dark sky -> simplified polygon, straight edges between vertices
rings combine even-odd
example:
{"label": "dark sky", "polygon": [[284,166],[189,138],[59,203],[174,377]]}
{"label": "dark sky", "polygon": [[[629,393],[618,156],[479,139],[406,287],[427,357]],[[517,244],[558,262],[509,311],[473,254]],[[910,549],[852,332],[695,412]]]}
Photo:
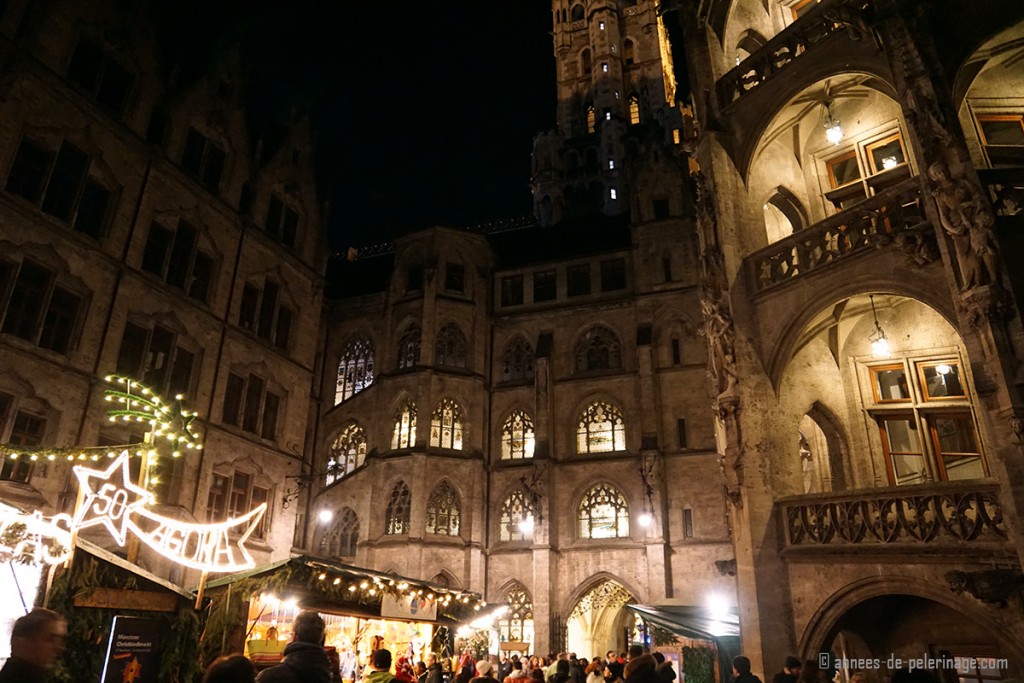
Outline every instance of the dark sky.
{"label": "dark sky", "polygon": [[554,63],[549,9],[543,0],[517,0],[507,3],[455,0],[441,2],[322,0],[275,1],[243,4],[247,53],[254,74],[249,96],[258,117],[285,116],[291,101],[312,112],[318,133],[318,169],[322,196],[331,202],[329,233],[335,248],[378,242],[406,230],[433,224],[466,225],[532,213],[529,184],[532,135],[554,126],[555,104]]}

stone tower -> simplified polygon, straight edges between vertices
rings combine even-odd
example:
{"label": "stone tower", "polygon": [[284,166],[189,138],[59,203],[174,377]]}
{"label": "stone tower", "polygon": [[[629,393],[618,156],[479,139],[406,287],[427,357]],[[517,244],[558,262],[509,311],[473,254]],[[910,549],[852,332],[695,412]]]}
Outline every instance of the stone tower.
{"label": "stone tower", "polygon": [[532,185],[536,217],[542,225],[551,225],[567,217],[600,213],[613,217],[628,212],[638,157],[654,142],[671,146],[679,142],[682,117],[675,103],[676,87],[667,35],[655,3],[650,0],[553,0],[552,13],[558,101],[556,130],[539,134],[534,141]]}

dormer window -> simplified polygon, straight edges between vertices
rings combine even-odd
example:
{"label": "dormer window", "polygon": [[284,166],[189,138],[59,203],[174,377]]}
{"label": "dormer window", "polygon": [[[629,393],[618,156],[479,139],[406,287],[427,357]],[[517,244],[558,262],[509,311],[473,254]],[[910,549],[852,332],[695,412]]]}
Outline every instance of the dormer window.
{"label": "dormer window", "polygon": [[134,76],[125,69],[117,62],[106,55],[100,46],[83,37],[78,43],[69,64],[67,74],[68,80],[84,89],[88,95],[103,107],[118,115],[122,114],[130,91],[134,82]]}
{"label": "dormer window", "polygon": [[226,160],[226,154],[216,143],[199,132],[194,128],[190,128],[187,135],[181,162],[181,167],[210,191],[215,193],[218,189]]}
{"label": "dormer window", "polygon": [[288,247],[294,247],[299,223],[299,214],[275,194],[270,199],[265,224],[265,230],[274,240]]}

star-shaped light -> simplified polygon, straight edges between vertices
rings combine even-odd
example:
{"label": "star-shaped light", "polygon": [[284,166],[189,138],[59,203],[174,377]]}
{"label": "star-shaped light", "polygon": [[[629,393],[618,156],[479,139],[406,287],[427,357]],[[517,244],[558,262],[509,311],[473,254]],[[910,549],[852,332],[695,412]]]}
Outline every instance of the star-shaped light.
{"label": "star-shaped light", "polygon": [[[75,527],[81,529],[100,524],[104,525],[121,547],[125,544],[131,513],[137,508],[143,507],[155,499],[154,495],[145,489],[138,486],[131,480],[128,451],[123,451],[106,470],[102,471],[76,466],[74,471],[84,495],[84,499],[75,517]],[[115,482],[109,481],[120,471],[120,481]]]}

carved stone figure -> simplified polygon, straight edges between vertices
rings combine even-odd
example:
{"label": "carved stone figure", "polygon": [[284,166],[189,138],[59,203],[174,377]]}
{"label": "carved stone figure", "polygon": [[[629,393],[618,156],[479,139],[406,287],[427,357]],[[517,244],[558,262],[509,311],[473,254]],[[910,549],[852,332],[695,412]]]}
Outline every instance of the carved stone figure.
{"label": "carved stone figure", "polygon": [[1024,587],[1024,573],[1017,567],[970,572],[956,571],[947,572],[944,576],[950,585],[950,589],[957,594],[966,593],[983,602],[1006,608],[1008,599],[1015,595],[1020,596],[1021,591]]}
{"label": "carved stone figure", "polygon": [[967,289],[986,284],[999,285],[999,272],[996,257],[995,237],[992,228],[994,220],[986,198],[972,184],[961,178],[953,178],[947,165],[940,160],[929,167],[928,172],[935,188],[932,193],[935,200],[943,228],[954,242],[960,271],[962,288]]}
{"label": "carved stone figure", "polygon": [[704,321],[698,329],[699,333],[707,338],[709,358],[708,363],[708,374],[712,381],[716,396],[735,394],[735,386],[737,381],[734,345],[735,332],[731,318],[723,309],[722,302],[713,297],[708,287],[702,286],[700,290],[700,299]]}

